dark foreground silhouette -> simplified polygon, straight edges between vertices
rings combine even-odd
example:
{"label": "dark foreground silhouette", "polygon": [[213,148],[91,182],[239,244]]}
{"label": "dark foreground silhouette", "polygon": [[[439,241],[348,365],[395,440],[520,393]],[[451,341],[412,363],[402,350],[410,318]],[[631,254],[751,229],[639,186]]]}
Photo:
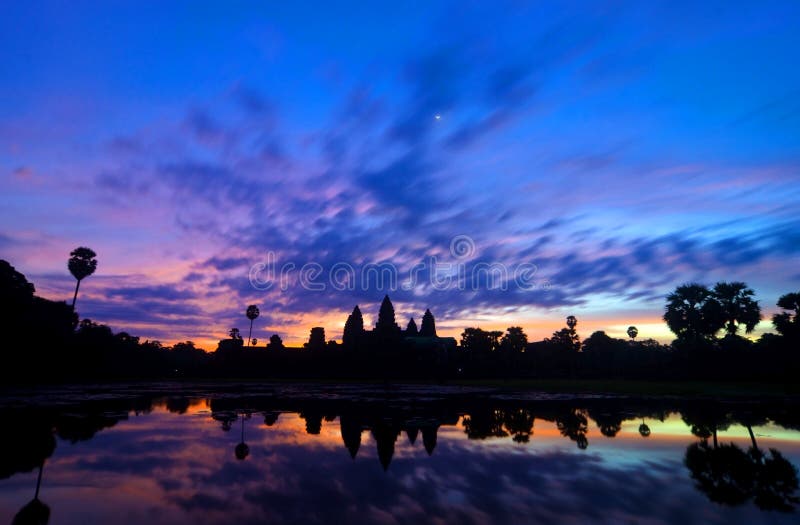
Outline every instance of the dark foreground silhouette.
{"label": "dark foreground silhouette", "polygon": [[[505,332],[466,328],[459,339],[438,336],[433,312],[425,310],[419,329],[413,317],[404,329],[396,322],[394,308],[388,296],[383,299],[374,328],[365,328],[360,308],[356,306],[346,320],[342,344],[326,340],[324,327],[314,327],[304,348],[287,348],[276,333],[261,347],[253,336],[253,323],[261,314],[257,305],[248,306],[245,313],[250,325],[246,342],[238,328],[232,328],[213,353],[204,352],[189,341],[166,347],[157,341],[143,341],[125,332],[113,333],[109,327],[79,317],[73,306],[35,296],[34,285],[5,261],[0,261],[0,285],[6,310],[0,321],[3,336],[0,377],[5,382],[70,382],[142,378],[200,378],[227,377],[395,379],[451,380],[486,378],[564,378],[749,380],[795,382],[800,370],[800,294],[786,294],[777,304],[784,310],[772,319],[779,334],[766,334],[756,343],[737,334],[741,328],[750,333],[762,316],[752,290],[743,283],[719,283],[711,289],[698,284],[682,285],[667,297],[664,320],[677,337],[670,346],[651,340],[637,340],[640,331],[634,326],[628,327],[628,340],[612,338],[600,330],[582,341],[577,331],[579,322],[573,315],[566,318],[566,326],[541,342],[530,342],[522,327],[512,326]],[[85,247],[74,251],[68,266],[79,283],[96,269],[95,253]]]}

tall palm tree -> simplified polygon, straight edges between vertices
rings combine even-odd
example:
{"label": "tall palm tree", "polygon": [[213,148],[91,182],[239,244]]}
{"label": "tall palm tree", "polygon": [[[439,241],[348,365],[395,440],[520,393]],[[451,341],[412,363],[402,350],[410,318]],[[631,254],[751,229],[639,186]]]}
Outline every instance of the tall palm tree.
{"label": "tall palm tree", "polygon": [[627,334],[633,341],[638,335],[638,329],[634,326],[629,326],[627,330]]}
{"label": "tall palm tree", "polygon": [[746,333],[751,333],[761,319],[761,311],[758,302],[752,298],[756,293],[743,282],[718,282],[713,290],[714,299],[720,304],[727,334],[731,336],[736,334],[740,325],[744,325]]}
{"label": "tall palm tree", "polygon": [[83,279],[91,275],[95,272],[97,266],[96,253],[88,247],[78,247],[70,253],[70,258],[68,262],[68,268],[71,273],[77,280],[76,286],[72,303],[72,309],[74,310],[80,283]]}
{"label": "tall palm tree", "polygon": [[246,311],[246,315],[250,322],[250,327],[248,339],[248,346],[252,345],[252,330],[253,322],[260,314],[259,308],[255,305],[249,305]]}

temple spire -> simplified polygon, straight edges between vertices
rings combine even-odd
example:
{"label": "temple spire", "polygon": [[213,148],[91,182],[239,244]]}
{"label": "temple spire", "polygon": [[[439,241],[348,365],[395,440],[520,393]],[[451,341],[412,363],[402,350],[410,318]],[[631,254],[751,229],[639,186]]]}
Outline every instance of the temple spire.
{"label": "temple spire", "polygon": [[435,319],[429,309],[426,310],[423,316],[420,330],[419,335],[425,337],[436,337]]}
{"label": "temple spire", "polygon": [[357,348],[364,332],[363,317],[358,305],[356,305],[346,321],[342,338],[342,342],[345,349],[352,350]]}
{"label": "temple spire", "polygon": [[418,329],[413,317],[409,320],[406,331],[406,336],[413,337],[418,335]]}
{"label": "temple spire", "polygon": [[376,329],[387,329],[396,327],[395,314],[393,305],[388,295],[385,295],[380,307],[378,319],[376,325]]}

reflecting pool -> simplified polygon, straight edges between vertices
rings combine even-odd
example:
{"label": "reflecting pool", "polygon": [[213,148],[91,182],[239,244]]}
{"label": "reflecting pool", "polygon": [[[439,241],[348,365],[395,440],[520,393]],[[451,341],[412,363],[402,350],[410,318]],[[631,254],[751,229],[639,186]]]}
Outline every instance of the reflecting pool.
{"label": "reflecting pool", "polygon": [[3,428],[0,440],[0,523],[103,524],[221,523],[587,523],[797,523],[798,490],[797,467],[800,462],[800,412],[795,401],[727,401],[707,399],[545,395],[474,388],[289,385],[177,385],[163,384],[9,392],[0,401]]}

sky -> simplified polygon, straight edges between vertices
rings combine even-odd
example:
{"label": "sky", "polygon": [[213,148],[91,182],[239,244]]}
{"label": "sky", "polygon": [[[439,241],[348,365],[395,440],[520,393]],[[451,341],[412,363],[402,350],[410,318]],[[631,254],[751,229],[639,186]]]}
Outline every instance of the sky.
{"label": "sky", "polygon": [[246,305],[260,305],[253,336],[265,340],[275,332],[288,344],[301,344],[312,326],[325,326],[328,338],[339,339],[347,315],[358,303],[368,325],[375,322],[379,301],[389,293],[401,325],[431,308],[441,335],[458,336],[467,325],[495,329],[520,324],[534,341],[547,336],[573,314],[583,337],[598,329],[619,337],[634,323],[642,338],[671,339],[661,319],[667,294],[681,283],[743,280],[755,289],[766,318],[755,334],[768,330],[778,296],[800,289],[800,67],[800,3],[794,2],[332,2],[31,2],[3,5],[0,26],[0,254],[33,282],[40,296],[70,300],[75,282],[65,267],[71,249],[87,245],[98,253],[98,271],[82,283],[77,305],[80,315],[151,340],[193,340],[211,351],[232,326],[247,330]]}

